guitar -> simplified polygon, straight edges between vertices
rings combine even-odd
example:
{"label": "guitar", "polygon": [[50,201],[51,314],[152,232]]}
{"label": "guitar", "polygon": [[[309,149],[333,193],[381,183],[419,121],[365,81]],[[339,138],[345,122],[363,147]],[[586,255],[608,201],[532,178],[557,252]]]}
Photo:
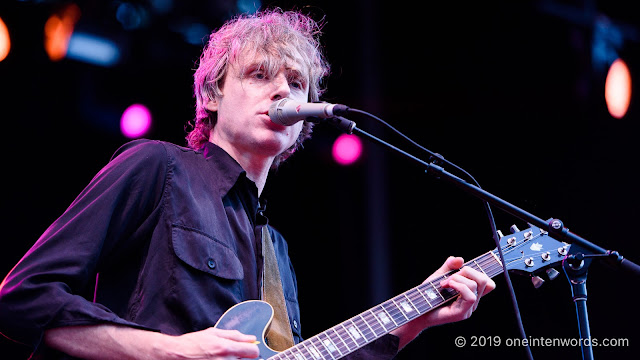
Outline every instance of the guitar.
{"label": "guitar", "polygon": [[[411,289],[325,331],[281,352],[277,352],[267,346],[263,340],[273,316],[273,309],[268,303],[257,300],[245,301],[234,306],[225,312],[214,327],[235,330],[247,334],[255,335],[257,339],[262,339],[258,345],[260,353],[259,359],[286,360],[337,360],[377,339],[416,318],[456,298],[459,294],[453,289],[439,287],[441,281],[457,271],[457,269]],[[522,274],[533,274],[545,271],[554,272],[554,266],[562,262],[568,253],[570,245],[551,238],[547,232],[532,225],[531,228],[501,237],[500,243],[507,270]],[[464,264],[492,278],[504,272],[497,248]]]}

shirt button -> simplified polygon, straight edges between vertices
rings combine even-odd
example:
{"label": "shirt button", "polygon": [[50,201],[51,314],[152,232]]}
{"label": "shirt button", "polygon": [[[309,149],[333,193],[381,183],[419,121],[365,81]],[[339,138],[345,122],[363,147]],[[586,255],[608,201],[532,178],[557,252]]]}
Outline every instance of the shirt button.
{"label": "shirt button", "polygon": [[207,264],[210,269],[214,269],[216,267],[216,263],[213,259],[209,259],[207,262]]}
{"label": "shirt button", "polygon": [[294,318],[293,322],[294,328],[296,328],[297,330],[298,326],[297,320],[295,320]]}

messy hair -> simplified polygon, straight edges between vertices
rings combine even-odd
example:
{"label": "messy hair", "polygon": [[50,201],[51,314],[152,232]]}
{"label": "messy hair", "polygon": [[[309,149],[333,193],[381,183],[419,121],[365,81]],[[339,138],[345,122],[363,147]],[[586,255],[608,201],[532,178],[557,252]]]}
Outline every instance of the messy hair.
{"label": "messy hair", "polygon": [[[277,69],[294,59],[301,59],[304,72],[309,75],[309,102],[318,101],[323,91],[322,80],[329,72],[329,66],[321,50],[318,39],[321,31],[321,25],[307,16],[298,12],[276,9],[240,15],[228,21],[219,29],[211,34],[208,42],[201,55],[194,76],[194,93],[196,100],[196,117],[191,123],[192,129],[186,137],[189,147],[199,150],[209,139],[210,133],[217,121],[217,113],[206,109],[206,103],[222,95],[220,89],[229,70],[229,66],[238,60],[240,56],[258,56],[264,59],[267,69]],[[304,120],[303,128],[297,140],[291,147],[275,158],[273,168],[277,166],[296,151],[304,141],[310,137],[313,124]]]}

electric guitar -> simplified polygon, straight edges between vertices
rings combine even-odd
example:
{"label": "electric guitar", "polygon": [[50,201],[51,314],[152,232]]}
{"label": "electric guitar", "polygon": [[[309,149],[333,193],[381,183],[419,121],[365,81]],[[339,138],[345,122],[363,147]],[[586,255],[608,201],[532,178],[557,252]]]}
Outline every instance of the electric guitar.
{"label": "electric guitar", "polygon": [[[215,327],[223,329],[230,329],[253,335],[259,340],[260,359],[285,360],[337,360],[377,339],[416,318],[458,297],[458,292],[452,289],[440,287],[439,282],[458,271],[455,270],[417,286],[325,331],[281,352],[276,352],[265,344],[264,338],[273,317],[273,309],[268,303],[256,300],[243,302],[234,306],[222,315]],[[570,244],[560,242],[550,237],[547,232],[533,225],[531,228],[501,237],[500,244],[507,270],[522,274],[534,274],[546,271],[550,277],[554,277],[559,273],[552,267],[562,262],[569,250]],[[463,264],[484,273],[491,278],[504,272],[497,248]],[[543,280],[537,276],[533,279]]]}

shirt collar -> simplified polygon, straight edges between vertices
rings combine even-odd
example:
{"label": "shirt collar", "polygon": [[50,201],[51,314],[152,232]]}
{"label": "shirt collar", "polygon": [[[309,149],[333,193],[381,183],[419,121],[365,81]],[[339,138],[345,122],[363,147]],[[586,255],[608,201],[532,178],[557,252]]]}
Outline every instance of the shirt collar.
{"label": "shirt collar", "polygon": [[251,193],[255,194],[257,200],[257,187],[254,182],[246,177],[246,172],[234,158],[221,148],[215,144],[210,142],[206,142],[201,149],[204,157],[214,168],[217,175],[219,176],[216,182],[220,196],[225,196],[235,184],[241,181],[247,184]]}

